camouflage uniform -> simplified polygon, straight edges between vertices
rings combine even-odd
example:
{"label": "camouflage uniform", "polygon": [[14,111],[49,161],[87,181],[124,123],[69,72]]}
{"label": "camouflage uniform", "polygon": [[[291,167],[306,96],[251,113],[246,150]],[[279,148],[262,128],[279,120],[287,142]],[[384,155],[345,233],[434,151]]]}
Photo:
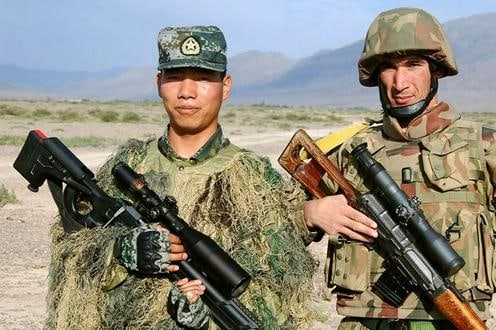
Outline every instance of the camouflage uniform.
{"label": "camouflage uniform", "polygon": [[[374,157],[409,196],[418,196],[422,203],[420,207],[433,228],[446,237],[454,248],[464,259],[466,264],[452,279],[459,290],[482,319],[486,320],[491,317],[490,305],[496,282],[496,260],[494,252],[496,226],[494,208],[494,186],[496,182],[496,160],[495,131],[479,124],[466,121],[446,103],[440,102],[409,121],[408,127],[402,127],[396,118],[385,114],[382,121],[348,140],[330,155],[346,178],[361,192],[368,191],[349,154],[353,148],[364,142]],[[338,312],[346,316],[339,329],[390,329],[389,320],[409,319],[409,329],[448,329],[451,325],[436,311],[427,311],[415,293],[410,294],[402,306],[396,308],[386,303],[373,293],[371,288],[384,271],[384,260],[379,254],[362,243],[339,240],[331,236],[326,270],[328,286],[336,286]],[[456,64],[438,21],[420,9],[402,8],[381,13],[370,27],[359,64],[360,82],[366,86],[378,85],[377,69],[384,57],[409,55],[413,54],[425,56],[433,61],[442,76],[457,74]],[[330,192],[336,192],[338,187],[331,180],[325,179]],[[426,320],[439,319],[432,322]]]}
{"label": "camouflage uniform", "polygon": [[[98,185],[110,195],[117,198],[127,198],[114,184],[110,169],[118,162],[124,162],[143,175],[151,188],[162,198],[169,194],[178,200],[179,215],[193,227],[209,236],[228,252],[252,277],[249,287],[238,299],[262,321],[262,329],[302,329],[308,326],[313,316],[308,306],[310,297],[314,264],[301,239],[304,228],[298,228],[294,225],[301,216],[300,206],[305,198],[304,193],[287,182],[271,166],[268,160],[231,144],[219,126],[216,132],[192,157],[186,159],[178,156],[169,144],[167,130],[161,138],[144,141],[131,140],[119,147],[116,153],[97,172]],[[153,274],[139,270],[135,247],[140,235],[154,232],[152,227],[133,229],[119,227],[86,229],[67,235],[57,223],[52,230],[52,250],[49,281],[47,329],[173,329],[187,327],[215,329],[216,325],[210,321],[208,309],[200,299],[191,305],[163,272],[167,269],[169,245],[165,231],[154,242],[163,249],[155,265],[160,270]],[[159,70],[187,67],[195,67],[222,72],[226,70],[226,47],[224,37],[218,27],[166,28],[160,31],[158,39],[159,57]]]}
{"label": "camouflage uniform", "polygon": [[[305,325],[311,315],[307,307],[311,286],[313,262],[300,239],[301,231],[292,224],[299,215],[298,209],[303,197],[297,190],[295,195],[284,193],[285,185],[280,176],[270,165],[268,161],[237,147],[224,137],[219,126],[217,133],[194,155],[187,159],[177,156],[169,144],[166,133],[159,139],[142,144],[136,141],[126,146],[104,165],[99,175],[101,184],[109,188],[108,193],[119,194],[110,182],[110,166],[118,161],[124,161],[140,173],[144,174],[153,190],[174,196],[178,199],[179,214],[194,227],[211,237],[228,251],[253,276],[252,281],[240,300],[259,317],[267,329],[286,328],[299,328]],[[177,289],[173,289],[168,301],[177,309],[173,313],[183,315],[189,325],[201,322],[208,315],[203,308],[196,306],[190,307]],[[164,289],[169,283],[165,281],[159,285]],[[129,277],[124,284],[128,281],[136,281],[135,277]],[[157,181],[160,176],[166,179]]]}
{"label": "camouflage uniform", "polygon": [[[489,308],[496,279],[494,268],[494,236],[495,228],[493,203],[494,199],[493,188],[496,178],[494,171],[496,164],[495,132],[480,125],[461,120],[459,115],[445,103],[440,103],[434,109],[413,121],[406,131],[400,133],[396,119],[386,117],[382,125],[377,125],[347,141],[333,156],[346,178],[362,192],[366,192],[363,180],[350,160],[350,151],[364,141],[368,143],[368,149],[409,196],[417,195],[422,202],[421,207],[433,228],[447,237],[455,249],[464,259],[466,264],[453,278],[456,285],[483,319],[491,318]],[[332,245],[328,268],[328,284],[337,286],[337,309],[339,313],[349,316],[375,318],[392,318],[423,319],[442,318],[437,312],[425,312],[424,307],[415,294],[411,294],[399,309],[386,304],[371,291],[371,287],[384,271],[383,258],[360,242]],[[412,168],[412,182],[402,182],[402,168]]]}

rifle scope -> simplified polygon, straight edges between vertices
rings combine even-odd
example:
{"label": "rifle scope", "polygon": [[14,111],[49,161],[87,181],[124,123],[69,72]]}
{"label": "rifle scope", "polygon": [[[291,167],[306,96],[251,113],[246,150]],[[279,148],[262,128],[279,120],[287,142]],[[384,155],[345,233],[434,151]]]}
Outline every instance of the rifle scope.
{"label": "rifle scope", "polygon": [[358,162],[358,170],[362,172],[364,180],[369,187],[371,187],[372,193],[380,198],[385,203],[395,219],[399,219],[406,226],[408,230],[417,242],[417,246],[439,271],[443,276],[449,276],[453,275],[464,266],[465,262],[451,246],[447,240],[433,229],[425,218],[424,213],[417,207],[420,203],[417,197],[409,199],[405,192],[397,185],[382,165],[374,159],[367,148],[367,144],[363,143],[353,149],[351,153],[352,157]]}
{"label": "rifle scope", "polygon": [[179,236],[190,258],[192,263],[197,265],[205,274],[209,280],[216,283],[226,297],[238,297],[247,287],[250,280],[250,275],[220,247],[209,237],[191,227],[181,218],[177,214],[177,208],[175,199],[171,196],[168,196],[162,201],[155,192],[149,188],[143,176],[138,174],[125,163],[120,162],[113,167],[112,172],[118,183],[125,187],[139,202],[138,208],[145,212],[147,216],[143,220],[147,222],[159,222],[171,232]]}

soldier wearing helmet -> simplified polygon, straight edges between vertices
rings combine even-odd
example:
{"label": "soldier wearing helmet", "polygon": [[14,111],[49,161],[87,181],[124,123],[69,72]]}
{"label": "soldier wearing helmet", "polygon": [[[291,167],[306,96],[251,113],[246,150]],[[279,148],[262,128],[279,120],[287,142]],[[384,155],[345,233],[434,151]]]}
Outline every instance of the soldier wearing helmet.
{"label": "soldier wearing helmet", "polygon": [[[458,69],[451,48],[440,24],[434,17],[422,10],[404,8],[392,10],[383,13],[376,18],[370,27],[366,37],[364,47],[358,65],[360,83],[365,86],[378,86],[382,106],[387,115],[404,120],[411,119],[422,113],[437,94],[438,78],[458,74]],[[428,65],[431,77],[427,95],[422,99],[412,103],[406,101],[406,105],[394,105],[394,96],[400,94],[399,87],[395,87],[395,95],[388,95],[384,83],[379,76],[379,72],[382,66],[393,59],[404,58],[408,55],[424,59]]]}
{"label": "soldier wearing helmet", "polygon": [[[329,158],[336,162],[344,175],[359,191],[366,192],[367,188],[350,158],[350,151],[364,141],[375,159],[382,164],[390,175],[410,197],[417,196],[421,201],[420,207],[433,228],[443,235],[465,261],[465,266],[453,276],[452,280],[457,288],[483,320],[491,319],[490,304],[496,286],[495,229],[495,208],[496,160],[495,131],[480,124],[463,120],[451,105],[438,99],[437,90],[439,78],[456,75],[458,70],[451,48],[440,24],[433,16],[423,10],[414,8],[396,8],[379,14],[369,28],[358,64],[360,83],[365,86],[377,86],[383,111],[382,121],[356,134],[330,153]],[[346,199],[338,193],[338,187],[329,179],[325,179],[328,190],[337,194],[317,200],[307,201],[304,206],[304,217],[308,228],[326,232],[330,237],[326,275],[327,282],[337,295],[337,311],[344,316],[339,329],[455,329],[435,310],[425,304],[412,292],[400,307],[391,306],[375,294],[371,288],[387,267],[383,258],[366,243],[373,242],[377,236],[376,224],[363,214],[347,205]]]}

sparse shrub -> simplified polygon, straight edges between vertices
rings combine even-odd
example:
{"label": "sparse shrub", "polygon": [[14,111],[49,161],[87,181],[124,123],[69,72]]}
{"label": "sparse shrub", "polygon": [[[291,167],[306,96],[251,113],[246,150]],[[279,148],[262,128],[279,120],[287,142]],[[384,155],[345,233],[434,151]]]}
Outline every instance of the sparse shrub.
{"label": "sparse shrub", "polygon": [[72,137],[64,138],[63,141],[68,147],[104,147],[113,145],[117,145],[120,143],[116,139],[106,138],[94,136],[88,136],[84,137]]}
{"label": "sparse shrub", "polygon": [[101,110],[97,108],[93,109],[92,109],[88,111],[88,114],[93,117],[100,118],[100,117],[102,114],[102,110]]}
{"label": "sparse shrub", "polygon": [[9,191],[3,184],[0,184],[0,207],[2,207],[7,204],[12,203],[17,203],[18,201],[13,191]]}
{"label": "sparse shrub", "polygon": [[37,117],[35,118],[44,117],[42,118],[49,117],[51,114],[51,112],[46,109],[42,108],[39,108],[32,112],[32,117]]}
{"label": "sparse shrub", "polygon": [[232,118],[236,117],[236,115],[234,111],[228,111],[224,112],[221,112],[221,117],[224,118]]}
{"label": "sparse shrub", "polygon": [[[92,136],[88,136],[86,137],[67,137],[62,139],[64,143],[69,147],[104,147],[113,145],[117,145],[121,142],[119,140],[111,138],[107,138]],[[0,135],[0,145],[22,145],[25,141],[27,136],[16,136]]]}
{"label": "sparse shrub", "polygon": [[0,104],[0,115],[21,116],[25,115],[27,111],[27,110],[23,108],[18,106],[14,106],[7,104]]}
{"label": "sparse shrub", "polygon": [[162,101],[147,100],[143,100],[141,101],[137,101],[136,104],[137,106],[146,107],[151,107],[158,106],[162,104]]}
{"label": "sparse shrub", "polygon": [[234,124],[236,121],[236,113],[232,110],[234,109],[226,109],[220,112],[220,119],[223,123],[227,123]]}
{"label": "sparse shrub", "polygon": [[292,112],[286,114],[286,120],[293,121],[310,121],[311,119],[311,118],[308,114],[304,113]]}
{"label": "sparse shrub", "polygon": [[142,119],[141,118],[138,114],[134,112],[128,111],[123,114],[122,119],[123,122],[138,122]]}
{"label": "sparse shrub", "polygon": [[68,110],[61,110],[57,111],[56,116],[57,114],[57,119],[63,122],[78,121],[80,121],[82,118],[81,114],[78,111],[70,109],[66,109]]}
{"label": "sparse shrub", "polygon": [[269,119],[274,120],[281,120],[282,118],[283,117],[279,114],[273,113],[269,115]]}
{"label": "sparse shrub", "polygon": [[343,118],[339,116],[333,114],[329,114],[327,117],[327,121],[336,123],[337,122],[342,122],[343,120]]}
{"label": "sparse shrub", "polygon": [[108,110],[107,111],[103,111],[99,117],[101,121],[106,122],[113,122],[118,121],[119,115],[116,111]]}

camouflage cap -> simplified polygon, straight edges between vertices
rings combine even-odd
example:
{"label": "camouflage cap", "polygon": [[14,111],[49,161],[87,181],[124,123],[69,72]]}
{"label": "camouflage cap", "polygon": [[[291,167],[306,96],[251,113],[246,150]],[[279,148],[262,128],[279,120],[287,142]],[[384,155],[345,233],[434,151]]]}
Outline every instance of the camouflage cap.
{"label": "camouflage cap", "polygon": [[366,36],[362,53],[358,65],[360,83],[365,86],[377,86],[376,70],[385,57],[391,56],[420,55],[428,57],[436,64],[441,76],[457,75],[458,71],[451,47],[441,26],[437,19],[422,9],[412,8],[396,8],[379,14],[370,26]]}
{"label": "camouflage cap", "polygon": [[190,27],[167,27],[162,29],[158,35],[158,41],[159,59],[158,70],[185,67],[195,67],[222,72],[226,70],[227,63],[226,52],[226,42],[223,33],[218,27],[212,26],[192,26]]}

